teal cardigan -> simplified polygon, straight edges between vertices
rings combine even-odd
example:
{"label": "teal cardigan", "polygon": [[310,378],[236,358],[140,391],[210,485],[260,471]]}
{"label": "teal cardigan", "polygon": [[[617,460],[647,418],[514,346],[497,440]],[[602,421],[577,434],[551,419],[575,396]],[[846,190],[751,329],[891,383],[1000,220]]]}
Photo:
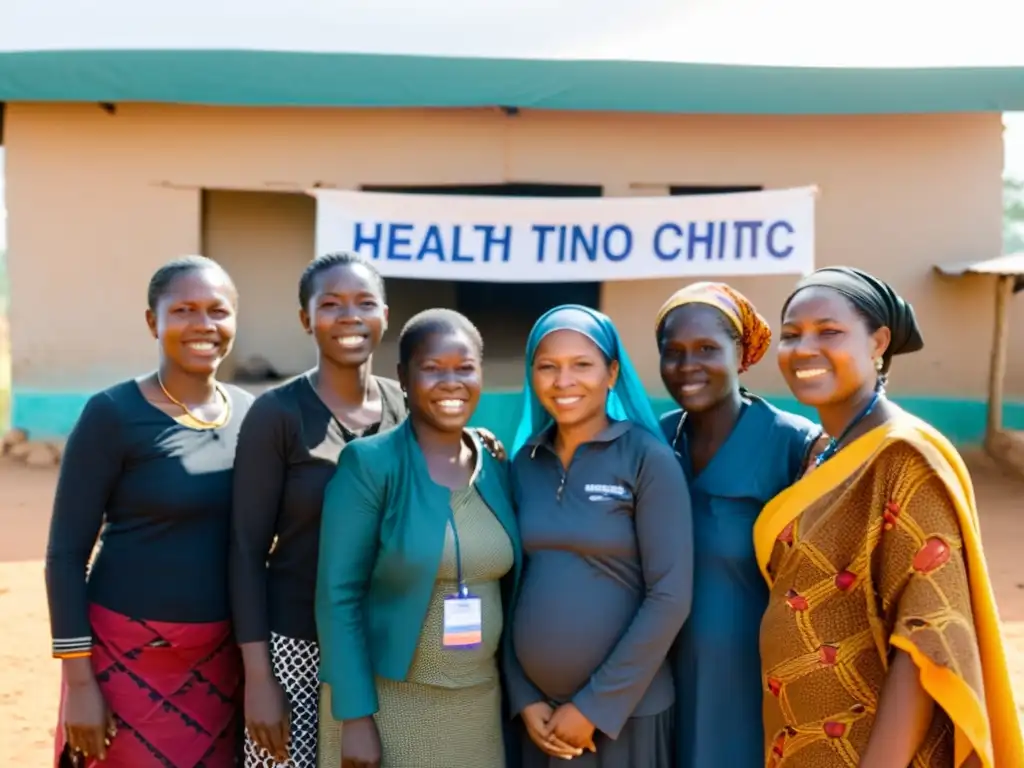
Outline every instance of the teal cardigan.
{"label": "teal cardigan", "polygon": [[[451,511],[450,490],[433,482],[409,419],[393,430],[354,441],[342,450],[336,472],[326,487],[322,516],[315,606],[321,661],[321,681],[331,686],[332,714],[336,720],[350,720],[374,714],[378,710],[375,676],[398,681],[406,679],[418,644],[442,558]],[[492,457],[471,432],[482,462],[473,485],[505,530],[513,544],[514,560],[511,584],[505,584],[504,608],[508,617],[522,568],[522,553],[506,466]]]}

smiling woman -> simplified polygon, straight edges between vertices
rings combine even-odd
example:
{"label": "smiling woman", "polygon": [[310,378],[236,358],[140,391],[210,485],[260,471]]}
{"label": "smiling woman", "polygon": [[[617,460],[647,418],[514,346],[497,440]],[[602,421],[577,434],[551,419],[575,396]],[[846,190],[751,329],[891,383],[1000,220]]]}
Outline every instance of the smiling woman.
{"label": "smiling woman", "polygon": [[[146,320],[159,348],[157,372],[119,384],[91,397],[67,442],[56,493],[47,551],[46,570],[54,655],[63,660],[62,722],[57,732],[58,760],[84,755],[86,767],[101,763],[112,768],[203,765],[219,768],[235,765],[238,697],[241,690],[241,666],[231,635],[228,601],[227,550],[236,439],[252,397],[237,388],[216,382],[217,369],[232,348],[238,299],[232,280],[215,262],[199,256],[172,261],[157,271],[150,282]],[[102,544],[90,569],[86,568],[98,536]],[[197,677],[210,682],[199,691],[193,684]]]}
{"label": "smiling woman", "polygon": [[505,470],[466,426],[476,407],[482,387],[482,340],[477,330],[464,315],[437,308],[416,315],[403,328],[399,341],[399,378],[408,401],[409,417],[398,430],[356,441],[344,451],[324,497],[316,599],[316,617],[322,656],[321,677],[332,690],[331,715],[344,723],[341,765],[434,768],[504,767],[505,763],[501,695],[496,655],[505,622],[504,611],[521,567],[521,555]]}
{"label": "smiling woman", "polygon": [[478,404],[483,384],[482,367],[483,341],[478,330],[462,315],[451,310],[435,309],[416,315],[404,328],[399,341],[399,375],[408,398],[410,413],[422,442],[426,431],[460,435]]}
{"label": "smiling woman", "polygon": [[[806,419],[780,411],[741,387],[740,374],[763,359],[771,340],[770,326],[743,295],[724,283],[692,283],[671,296],[657,315],[656,328],[662,382],[681,409],[666,414],[660,422],[688,479],[692,505],[696,559],[693,609],[675,647],[673,659],[677,693],[677,767],[728,766],[732,768],[762,768],[764,763],[758,635],[759,622],[767,605],[768,594],[757,568],[752,539],[753,524],[766,502],[798,478],[806,463],[810,446],[821,430]],[[729,738],[721,738],[719,727],[725,721],[735,726]]]}
{"label": "smiling woman", "polygon": [[323,496],[343,448],[356,440],[394,428],[407,414],[398,382],[372,373],[373,357],[387,329],[388,310],[384,282],[370,262],[350,252],[324,254],[310,262],[298,280],[299,324],[316,345],[317,367],[259,395],[241,428],[236,462],[231,556],[232,610],[246,671],[245,710],[246,722],[245,767],[250,768],[314,768],[319,750],[326,759],[337,746],[338,730],[330,718],[320,718],[319,654],[313,606]]}
{"label": "smiling woman", "polygon": [[[173,418],[198,428],[216,426],[230,415],[230,400],[224,388],[212,378],[221,362],[229,354],[235,338],[238,297],[234,284],[225,271],[213,261],[202,257],[192,257],[169,263],[155,274],[149,286],[146,320],[152,334],[160,343],[162,362],[154,376],[139,380],[139,387],[150,402]],[[212,384],[215,395],[212,402],[206,388]],[[197,404],[189,407],[188,400]]]}
{"label": "smiling woman", "polygon": [[1024,765],[1024,753],[996,610],[980,538],[974,490],[962,459],[944,436],[887,400],[884,384],[894,356],[919,351],[924,344],[912,307],[890,285],[854,267],[829,267],[803,278],[785,304],[778,365],[800,402],[815,407],[832,440],[810,472],[768,504],[754,527],[758,562],[770,590],[760,638],[766,754],[769,766],[926,766],[930,768]]}
{"label": "smiling woman", "polygon": [[692,549],[688,496],[685,478],[665,441],[636,372],[609,317],[579,305],[563,305],[542,315],[528,338],[523,417],[514,448],[512,479],[523,545],[530,556],[515,609],[512,640],[504,657],[512,712],[520,717],[524,768],[552,768],[568,759],[585,768],[673,768],[675,690],[666,656],[690,609]]}

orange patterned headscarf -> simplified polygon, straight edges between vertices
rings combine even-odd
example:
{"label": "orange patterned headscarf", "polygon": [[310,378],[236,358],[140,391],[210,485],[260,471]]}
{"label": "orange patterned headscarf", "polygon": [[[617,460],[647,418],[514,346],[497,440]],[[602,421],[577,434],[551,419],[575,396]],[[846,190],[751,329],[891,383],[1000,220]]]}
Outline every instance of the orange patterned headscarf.
{"label": "orange patterned headscarf", "polygon": [[681,306],[697,303],[711,306],[722,312],[737,330],[740,337],[742,352],[740,371],[745,371],[762,359],[770,345],[772,334],[770,326],[746,297],[726,284],[715,282],[697,282],[684,287],[672,295],[659,310],[656,319],[656,328],[659,332],[668,314]]}

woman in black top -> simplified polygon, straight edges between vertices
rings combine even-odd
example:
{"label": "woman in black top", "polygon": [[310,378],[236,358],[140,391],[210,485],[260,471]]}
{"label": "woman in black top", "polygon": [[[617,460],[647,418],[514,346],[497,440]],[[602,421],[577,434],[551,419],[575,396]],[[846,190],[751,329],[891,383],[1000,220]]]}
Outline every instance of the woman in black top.
{"label": "woman in black top", "polygon": [[[227,567],[234,453],[239,426],[252,400],[245,391],[216,382],[216,369],[230,351],[236,330],[237,293],[231,279],[214,261],[192,256],[165,264],[150,281],[146,319],[160,349],[157,372],[121,383],[91,397],[70,436],[61,467],[47,549],[46,576],[54,655],[63,660],[62,723],[57,732],[57,761],[93,767],[100,761],[103,768],[228,768],[235,765],[238,697],[242,672],[229,621]],[[101,544],[87,576],[87,566],[98,536]]]}
{"label": "woman in black top", "polygon": [[241,645],[246,675],[245,709],[247,730],[245,766],[261,768],[285,764],[299,768],[314,768],[316,759],[318,718],[318,654],[313,604],[323,489],[334,472],[339,453],[349,440],[393,427],[406,416],[402,395],[396,382],[371,375],[370,364],[388,323],[383,281],[371,264],[350,253],[325,255],[310,263],[299,281],[300,322],[317,343],[318,361],[316,368],[258,396],[242,429],[236,463],[231,561],[232,605],[237,641]]}
{"label": "woman in black top", "polygon": [[[372,264],[356,254],[342,252],[319,257],[309,264],[299,283],[300,321],[318,345],[317,368],[258,396],[242,428],[236,462],[231,567],[232,605],[237,641],[241,645],[246,675],[245,710],[247,733],[244,764],[249,768],[315,768],[319,739],[321,751],[339,747],[335,722],[319,722],[318,651],[314,607],[321,511],[325,486],[333,475],[341,448],[356,438],[388,430],[405,420],[406,406],[398,382],[371,374],[372,357],[387,327],[387,308],[383,280]],[[492,436],[486,435],[490,449],[501,452]]]}

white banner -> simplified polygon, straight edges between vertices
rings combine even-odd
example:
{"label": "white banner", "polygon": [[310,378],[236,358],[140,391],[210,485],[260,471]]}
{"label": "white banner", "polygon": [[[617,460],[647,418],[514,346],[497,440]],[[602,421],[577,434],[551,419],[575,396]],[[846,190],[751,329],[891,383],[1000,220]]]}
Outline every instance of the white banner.
{"label": "white banner", "polygon": [[814,269],[814,208],[816,189],[810,188],[701,196],[598,198],[536,198],[395,194],[329,190],[310,191],[317,200],[316,253],[352,250],[371,258],[384,277],[493,282],[588,282],[679,277],[806,274]]}

